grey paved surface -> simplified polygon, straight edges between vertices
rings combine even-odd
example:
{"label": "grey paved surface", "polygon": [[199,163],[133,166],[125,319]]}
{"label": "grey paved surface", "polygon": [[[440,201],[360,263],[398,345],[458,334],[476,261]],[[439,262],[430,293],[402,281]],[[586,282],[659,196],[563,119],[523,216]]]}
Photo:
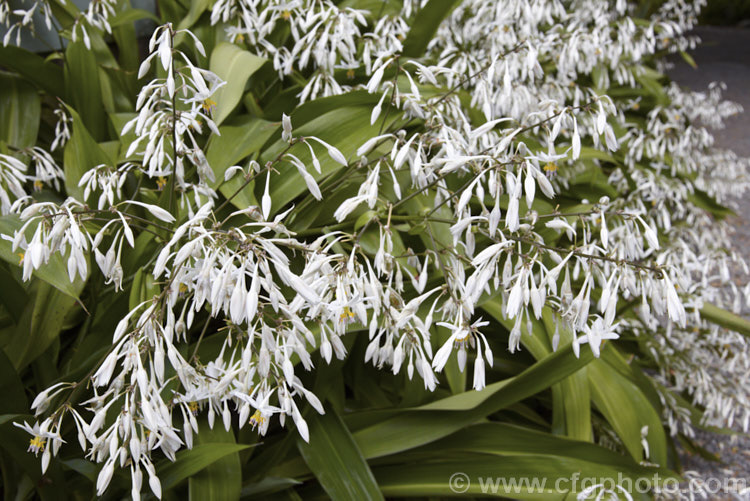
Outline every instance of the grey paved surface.
{"label": "grey paved surface", "polygon": [[[727,86],[724,97],[743,105],[746,113],[730,118],[725,129],[714,131],[717,146],[730,149],[742,156],[750,156],[750,29],[701,27],[695,30],[702,40],[703,44],[692,52],[698,68],[694,69],[680,60],[669,73],[670,77],[681,85],[700,91],[705,90],[710,82],[723,81]],[[685,469],[696,470],[706,478],[712,477],[722,479],[729,477],[745,478],[750,487],[750,438],[740,435],[732,438],[708,433],[700,433],[696,441],[707,449],[717,454],[724,463],[715,463],[683,452],[681,455]],[[750,262],[750,195],[738,201],[738,216],[730,221],[736,230],[733,236],[733,244]],[[726,493],[709,495],[707,499],[750,499],[750,493],[735,497]],[[735,272],[734,279],[738,285],[745,285],[747,277]]]}
{"label": "grey paved surface", "polygon": [[[726,83],[725,98],[743,105],[745,112],[728,119],[725,129],[714,131],[716,146],[731,149],[740,156],[750,157],[750,29],[718,27],[699,27],[695,33],[701,38],[702,44],[692,52],[698,67],[694,69],[680,60],[669,74],[671,78],[681,85],[700,91],[705,90],[710,82],[719,81]],[[743,252],[746,260],[750,260],[750,196],[745,196],[743,200],[739,200],[738,217],[730,221],[736,230],[733,240],[734,248]],[[747,279],[736,272],[735,282],[739,285],[747,284]]]}

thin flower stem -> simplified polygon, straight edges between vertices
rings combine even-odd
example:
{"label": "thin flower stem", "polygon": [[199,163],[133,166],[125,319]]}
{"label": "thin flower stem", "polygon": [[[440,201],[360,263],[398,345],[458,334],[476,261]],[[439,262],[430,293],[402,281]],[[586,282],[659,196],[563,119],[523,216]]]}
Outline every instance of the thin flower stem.
{"label": "thin flower stem", "polygon": [[398,61],[398,56],[395,60],[396,66],[396,71],[393,79],[392,86],[391,97],[388,103],[379,131],[378,135],[382,135],[384,127],[394,102],[398,83],[397,79],[399,74],[401,70],[401,67]]}
{"label": "thin flower stem", "polygon": [[274,160],[267,163],[265,167],[255,174],[247,179],[245,181],[241,186],[218,207],[214,212],[218,213],[252,182],[255,178],[273,168],[274,165],[278,163],[297,141],[295,138],[277,155]]}
{"label": "thin flower stem", "polygon": [[[465,78],[457,83],[437,100],[433,103],[430,103],[431,106],[436,106],[445,100],[445,99],[465,85],[489,69],[495,62],[491,60],[481,68],[474,73],[465,77]],[[503,58],[520,49],[526,42],[525,40],[520,42],[510,49],[499,56],[498,60]]]}
{"label": "thin flower stem", "polygon": [[202,340],[206,332],[212,316],[209,315],[206,320],[197,341],[191,357],[191,362],[195,362],[197,359],[197,354]]}
{"label": "thin flower stem", "polygon": [[572,253],[577,256],[582,258],[599,260],[611,262],[621,265],[623,264],[650,271],[658,275],[662,275],[663,271],[660,267],[656,266],[657,267],[647,265],[633,261],[629,261],[624,259],[619,259],[606,256],[602,256],[585,253],[580,251],[576,248],[570,249],[543,244],[528,238],[518,237],[511,235],[506,235],[506,238],[531,245],[535,247],[562,253]]}
{"label": "thin flower stem", "polygon": [[[176,181],[175,183],[177,164],[177,137],[176,133],[177,111],[177,105],[176,98],[177,92],[176,89],[171,97],[172,117],[172,131],[171,129],[173,154],[172,165],[172,175],[170,180],[169,197],[169,212],[173,214],[174,206],[174,196]],[[175,78],[174,51],[174,40],[175,34],[170,24],[169,26],[170,34],[170,49],[172,54],[170,70],[173,78]]]}

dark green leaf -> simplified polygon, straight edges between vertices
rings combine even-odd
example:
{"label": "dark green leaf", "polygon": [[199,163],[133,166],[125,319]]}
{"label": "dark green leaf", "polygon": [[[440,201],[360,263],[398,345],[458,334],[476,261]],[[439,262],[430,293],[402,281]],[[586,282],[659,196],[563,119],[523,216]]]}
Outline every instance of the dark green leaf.
{"label": "dark green leaf", "polygon": [[710,303],[704,302],[700,312],[701,317],[706,320],[743,335],[750,337],[750,321],[735,314]]}
{"label": "dark green leaf", "polygon": [[47,349],[52,342],[61,332],[65,318],[69,311],[76,303],[72,297],[58,290],[45,282],[37,282],[36,287],[36,293],[32,302],[28,303],[11,342],[3,349],[18,370],[24,367]]}
{"label": "dark green leaf", "polygon": [[16,323],[20,320],[22,313],[29,298],[24,288],[7,269],[5,265],[0,265],[0,283],[4,284],[0,290],[0,302],[4,305],[6,310]]}
{"label": "dark green leaf", "polygon": [[[579,460],[614,467],[628,476],[654,473],[654,468],[643,466],[630,457],[622,455],[604,447],[587,442],[560,437],[544,432],[506,423],[483,423],[469,427],[439,441],[414,450],[409,454],[416,458],[418,454],[429,454],[435,457],[448,457],[460,451],[503,456],[518,455],[551,456]],[[671,472],[662,467],[658,472],[665,476],[672,476]]]}
{"label": "dark green leaf", "polygon": [[99,74],[99,68],[94,52],[86,48],[82,41],[78,41],[69,44],[66,50],[65,80],[67,100],[78,113],[83,123],[96,140],[103,140],[106,132],[106,120],[105,111],[102,105],[102,95]]}
{"label": "dark green leaf", "polygon": [[697,69],[698,67],[693,57],[688,53],[682,50],[679,52],[684,61],[688,63],[693,69]]}
{"label": "dark green leaf", "polygon": [[0,74],[0,141],[19,149],[35,146],[39,128],[41,108],[41,100],[35,88],[31,87],[21,78],[7,74]]}
{"label": "dark green leaf", "polygon": [[[584,367],[553,387],[554,412],[560,413],[557,417],[560,421],[567,437],[588,441],[592,440],[590,391],[588,376],[588,367]],[[567,329],[557,315],[549,308],[543,308],[543,315],[544,326],[551,342],[556,328],[560,338],[559,342],[563,347],[573,341],[573,333]]]}
{"label": "dark green leaf", "polygon": [[490,384],[481,391],[471,391],[451,396],[417,408],[406,411],[394,417],[357,431],[354,436],[364,456],[368,458],[378,457],[410,449],[433,441],[446,436],[493,413],[539,392],[575,372],[592,360],[593,356],[590,351],[581,353],[581,359],[576,358],[571,348],[563,348],[539,361],[514,378]]}
{"label": "dark green leaf", "polygon": [[717,202],[714,198],[704,191],[696,188],[693,193],[688,195],[688,200],[700,208],[708,211],[712,214],[720,219],[722,219],[727,216],[733,216],[737,214],[734,211],[727,207]]}
{"label": "dark green leaf", "polygon": [[177,29],[180,30],[187,29],[193,26],[193,25],[208,8],[212,2],[209,0],[194,0],[188,3],[190,7],[187,14],[179,23]]}
{"label": "dark green leaf", "polygon": [[291,478],[269,477],[265,477],[261,480],[244,487],[241,492],[241,500],[251,496],[254,498],[275,493],[303,483]]}
{"label": "dark green leaf", "polygon": [[639,461],[643,459],[642,430],[647,427],[647,438],[650,453],[649,460],[657,464],[666,465],[666,437],[659,413],[654,408],[637,386],[602,360],[596,360],[588,366],[588,370],[592,400],[614,429],[633,458]]}
{"label": "dark green leaf", "polygon": [[177,460],[173,463],[162,464],[159,470],[159,474],[163,490],[169,489],[224,457],[250,447],[251,446],[245,445],[226,443],[207,443],[194,446],[192,449],[179,451],[176,455]]}
{"label": "dark green leaf", "polygon": [[13,360],[9,359],[5,352],[0,349],[0,394],[4,396],[0,402],[0,414],[4,414],[5,420],[0,420],[0,426],[8,421],[17,419],[11,416],[18,414],[27,413],[29,410],[23,383],[20,377],[14,368]]}
{"label": "dark green leaf", "polygon": [[[242,479],[240,460],[238,452],[234,452],[219,459],[189,478],[189,499],[199,501],[219,501],[239,499],[240,495]],[[212,429],[202,425],[200,433],[195,436],[195,445],[203,443],[214,444],[218,443],[236,445],[234,434],[230,431],[226,431],[222,426],[218,425]]]}
{"label": "dark green leaf", "polygon": [[130,24],[141,19],[149,19],[155,22],[159,23],[159,18],[147,10],[131,8],[126,10],[121,11],[110,17],[109,23],[112,28],[118,27],[124,24]]}
{"label": "dark green leaf", "polygon": [[68,108],[73,120],[71,137],[65,147],[64,154],[65,187],[68,195],[74,197],[83,203],[83,188],[78,186],[79,181],[85,172],[99,165],[105,164],[112,165],[113,161],[96,142],[82,120],[73,108]]}
{"label": "dark green leaf", "polygon": [[337,500],[358,499],[383,499],[383,498],[368,465],[349,431],[333,409],[329,409],[325,415],[311,414],[307,421],[309,426],[310,442],[306,443],[300,438],[298,442],[298,448],[305,461],[331,499]]}
{"label": "dark green leaf", "polygon": [[4,46],[0,45],[0,65],[18,73],[37,87],[54,96],[64,96],[64,82],[62,69],[51,61],[46,61],[38,55],[21,48],[12,45]]}
{"label": "dark green leaf", "polygon": [[[508,455],[496,458],[482,453],[455,458],[412,464],[407,467],[402,465],[377,467],[372,469],[385,496],[397,498],[410,497],[473,495],[484,497],[499,497],[517,499],[556,500],[577,498],[568,494],[583,491],[583,479],[587,478],[587,487],[602,479],[609,479],[613,483],[628,477],[629,482],[623,480],[623,488],[633,490],[636,485],[634,477],[626,476],[617,468],[577,459],[531,455]],[[652,480],[654,474],[637,477]],[[660,476],[662,482],[666,479]]]}
{"label": "dark green leaf", "polygon": [[404,44],[403,55],[413,57],[419,57],[423,55],[429,42],[433,37],[443,19],[445,19],[459,2],[456,0],[430,0],[416,15]]}
{"label": "dark green leaf", "polygon": [[[258,153],[260,149],[272,134],[278,129],[278,125],[255,117],[247,117],[238,125],[224,125],[220,127],[221,136],[213,136],[207,150],[206,156],[209,164],[213,169],[216,179],[215,184],[225,197],[231,197],[243,186],[245,180],[241,173],[236,173],[234,177],[228,181],[224,182],[224,174],[227,168],[238,164],[247,157]],[[252,189],[254,183],[251,183],[231,200],[236,207],[243,209],[253,205],[257,205]]]}

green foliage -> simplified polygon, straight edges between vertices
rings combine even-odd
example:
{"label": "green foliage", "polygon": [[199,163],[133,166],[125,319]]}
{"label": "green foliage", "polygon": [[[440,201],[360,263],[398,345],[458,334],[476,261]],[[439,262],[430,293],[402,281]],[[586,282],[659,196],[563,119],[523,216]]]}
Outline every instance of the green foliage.
{"label": "green foliage", "polygon": [[[523,353],[510,356],[505,348],[513,322],[504,317],[500,298],[489,296],[480,308],[492,320],[494,365],[488,374],[489,385],[481,392],[467,391],[466,375],[451,361],[436,392],[426,392],[419,382],[362,364],[368,332],[352,328],[346,338],[353,356],[328,368],[317,352],[313,356],[326,415],[306,412],[311,441],[307,444],[287,429],[274,424],[259,444],[254,434],[203,424],[192,449],[179,452],[175,462],[155,457],[165,499],[205,500],[306,498],[359,499],[452,496],[450,476],[461,471],[473,479],[466,495],[484,495],[479,477],[540,477],[551,485],[578,472],[588,477],[674,478],[679,467],[668,454],[669,440],[661,421],[661,404],[637,360],[638,346],[606,344],[599,360],[588,350],[575,357],[571,344],[573,337],[548,308],[522,337]],[[127,294],[120,294],[90,265],[88,279],[69,282],[66,261],[57,254],[27,282],[21,280],[20,257],[6,240],[0,240],[0,392],[0,454],[4,498],[85,499],[93,494],[99,467],[79,459],[75,447],[66,448],[43,476],[34,457],[25,452],[27,437],[10,422],[29,419],[27,399],[58,380],[87,380],[108,352],[115,326],[128,310],[158,294],[159,286],[146,270],[169,237],[154,220],[145,219],[133,252],[123,263]],[[153,16],[137,9],[117,13],[112,39],[91,33],[93,51],[75,41],[60,54],[64,65],[14,47],[0,47],[0,63],[8,72],[0,74],[0,150],[21,149],[52,137],[54,99],[63,99],[72,118],[72,135],[63,152],[54,153],[64,166],[66,195],[82,199],[81,176],[94,166],[122,164],[131,138],[120,136],[123,124],[134,116],[136,55],[133,49],[133,21]],[[227,168],[256,159],[262,166],[280,155],[289,144],[281,139],[280,114],[290,113],[296,134],[324,138],[351,160],[362,142],[403,121],[403,112],[393,109],[372,125],[369,113],[380,97],[362,91],[316,100],[297,107],[295,81],[278,82],[262,58],[224,40],[214,39],[206,14],[212,2],[159,2],[160,18],[205,34],[208,67],[228,83],[218,92],[213,117],[221,133],[206,144],[207,159],[215,174],[215,188],[239,210],[258,204],[263,188],[238,176],[225,182]],[[332,160],[317,146],[322,172],[313,174],[327,197],[322,203],[310,208],[305,186],[290,163],[278,167],[279,181],[271,185],[272,215],[293,203],[299,204],[288,227],[301,233],[337,226],[331,214],[344,197],[359,187],[350,169]],[[600,165],[623,163],[620,157],[585,147],[581,156],[582,170],[570,183],[577,196],[560,196],[553,209],[565,214],[583,210],[581,199],[615,194]],[[431,0],[417,15],[405,44],[404,56],[420,56],[455,0]],[[387,217],[406,222],[434,205],[427,195],[419,195],[387,215],[361,209],[348,224],[360,232],[364,249],[375,248],[372,220]],[[393,239],[396,249],[419,248],[429,241],[450,241],[449,221],[400,226]],[[204,315],[182,355],[208,359],[225,338],[216,322]],[[749,322],[707,303],[700,312],[704,319],[750,336]],[[656,104],[667,99],[660,75],[643,73],[638,91]],[[720,217],[731,213],[705,193],[696,190],[690,201]],[[129,179],[123,188],[130,193],[144,192],[154,205],[169,207],[166,193],[159,194]],[[497,496],[557,500],[561,494],[550,487],[540,492],[497,491]],[[129,485],[125,473],[117,473],[107,496],[113,499],[128,495]],[[596,444],[603,426],[614,433],[616,452]],[[0,217],[0,233],[11,234],[22,226],[15,216]],[[299,146],[294,153],[306,164],[313,162],[309,151]],[[72,404],[83,400],[85,382],[69,397]],[[554,205],[537,199],[539,213],[551,213]],[[664,467],[644,466],[644,441],[650,450],[649,460]],[[562,328],[560,348],[552,350],[553,334]],[[75,430],[71,427],[63,435],[75,445]],[[447,338],[444,331],[435,337],[435,349]],[[212,326],[205,338],[199,333],[203,324]],[[53,192],[40,192],[35,198],[54,197]],[[235,208],[224,207],[226,218]]]}

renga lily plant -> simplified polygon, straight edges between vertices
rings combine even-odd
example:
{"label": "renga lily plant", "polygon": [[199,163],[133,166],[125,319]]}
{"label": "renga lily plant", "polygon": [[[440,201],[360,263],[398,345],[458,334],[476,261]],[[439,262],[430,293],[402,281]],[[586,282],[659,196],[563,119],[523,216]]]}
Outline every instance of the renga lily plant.
{"label": "renga lily plant", "polygon": [[[0,50],[0,275],[0,363],[3,490],[6,498],[80,499],[92,496],[179,499],[302,498],[371,499],[486,494],[477,477],[539,477],[550,481],[546,490],[495,491],[495,495],[536,499],[665,497],[664,482],[682,478],[677,447],[699,452],[694,430],[749,430],[749,322],[737,315],[750,301],[746,265],[730,245],[732,206],[748,187],[748,160],[714,146],[711,132],[741,108],[722,99],[720,83],[694,93],[669,82],[664,69],[697,43],[688,33],[704,1],[648,2],[617,0],[242,0],[156,1],[154,11],[136,9],[126,0],[95,0],[82,10],[69,0],[27,0],[0,4],[3,46]],[[644,493],[620,483],[570,484],[562,494],[549,486],[576,473],[598,479],[660,478]],[[460,493],[449,480],[456,471],[473,479]],[[24,49],[30,39],[51,44],[37,53]]]}

